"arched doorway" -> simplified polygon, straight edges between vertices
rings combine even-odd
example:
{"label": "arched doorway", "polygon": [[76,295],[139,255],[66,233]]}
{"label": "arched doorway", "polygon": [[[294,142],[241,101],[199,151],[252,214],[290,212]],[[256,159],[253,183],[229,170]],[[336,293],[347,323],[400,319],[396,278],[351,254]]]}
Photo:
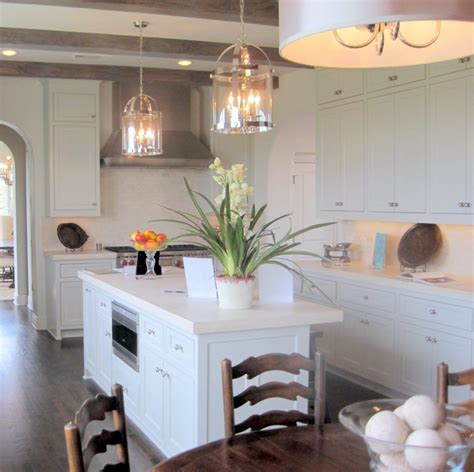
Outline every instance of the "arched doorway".
{"label": "arched doorway", "polygon": [[14,163],[14,175],[13,190],[14,202],[12,214],[13,218],[14,265],[15,269],[15,282],[14,303],[18,305],[28,305],[28,297],[31,292],[31,269],[31,250],[28,241],[28,217],[30,213],[29,208],[29,193],[27,185],[27,147],[25,142],[19,133],[12,128],[6,125],[0,124],[0,141],[10,150]]}

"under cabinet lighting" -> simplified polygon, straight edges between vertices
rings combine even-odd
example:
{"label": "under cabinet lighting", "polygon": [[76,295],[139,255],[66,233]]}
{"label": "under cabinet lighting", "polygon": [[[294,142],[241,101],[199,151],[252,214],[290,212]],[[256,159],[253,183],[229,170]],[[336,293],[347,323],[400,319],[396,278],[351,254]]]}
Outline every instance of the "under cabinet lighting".
{"label": "under cabinet lighting", "polygon": [[190,60],[180,60],[176,63],[179,65],[183,67],[187,67],[191,65],[192,63],[192,61]]}
{"label": "under cabinet lighting", "polygon": [[7,57],[12,57],[18,54],[17,53],[15,50],[2,50],[2,54]]}

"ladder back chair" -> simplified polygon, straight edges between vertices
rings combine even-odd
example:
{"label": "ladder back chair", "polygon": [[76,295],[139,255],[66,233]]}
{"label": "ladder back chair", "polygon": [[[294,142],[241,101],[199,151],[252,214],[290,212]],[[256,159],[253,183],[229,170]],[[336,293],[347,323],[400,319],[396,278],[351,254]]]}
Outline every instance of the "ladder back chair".
{"label": "ladder back chair", "polygon": [[[64,426],[69,468],[69,472],[87,472],[93,457],[97,454],[106,452],[108,446],[114,446],[118,463],[105,465],[102,472],[130,472],[124,407],[123,390],[122,386],[115,383],[112,387],[112,396],[100,394],[85,401],[76,413],[74,421],[69,423]],[[91,436],[85,442],[84,434],[87,426],[91,421],[104,420],[106,412],[112,412],[112,418],[114,427],[113,431],[102,429],[100,433]]]}
{"label": "ladder back chair", "polygon": [[[229,359],[224,359],[221,363],[223,387],[225,437],[231,437],[246,430],[257,431],[270,426],[295,426],[299,423],[323,425],[325,415],[325,374],[324,357],[316,351],[315,358],[311,359],[295,353],[289,355],[277,353],[264,355],[257,357],[250,357],[234,367]],[[270,398],[281,398],[295,401],[299,396],[309,400],[314,400],[314,414],[306,413],[295,410],[286,411],[274,410],[259,415],[255,414],[238,424],[235,424],[235,410],[248,402],[253,405]],[[249,380],[263,373],[271,371],[282,371],[297,375],[303,370],[307,371],[314,376],[314,386],[310,387],[294,381],[287,383],[276,381],[268,382],[260,386],[250,386],[238,395],[234,396],[233,391],[233,380],[246,375]]]}
{"label": "ladder back chair", "polygon": [[[471,391],[474,391],[474,368],[459,372],[450,373],[447,363],[439,363],[437,370],[437,398],[439,403],[448,403],[448,386],[459,386],[470,385]],[[465,407],[474,410],[474,399],[472,399],[459,403],[456,405]]]}

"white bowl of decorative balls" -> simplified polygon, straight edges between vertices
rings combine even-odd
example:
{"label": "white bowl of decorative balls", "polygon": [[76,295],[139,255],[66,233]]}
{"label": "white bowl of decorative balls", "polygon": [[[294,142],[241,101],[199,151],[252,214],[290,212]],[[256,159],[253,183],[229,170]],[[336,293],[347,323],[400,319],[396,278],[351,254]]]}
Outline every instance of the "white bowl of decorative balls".
{"label": "white bowl of decorative balls", "polygon": [[347,406],[340,411],[339,420],[351,432],[363,438],[367,446],[370,458],[370,469],[375,472],[426,472],[463,471],[474,472],[474,457],[468,457],[474,455],[474,411],[453,405],[446,405],[437,403],[426,395],[417,395],[405,400],[386,399],[364,401]]}

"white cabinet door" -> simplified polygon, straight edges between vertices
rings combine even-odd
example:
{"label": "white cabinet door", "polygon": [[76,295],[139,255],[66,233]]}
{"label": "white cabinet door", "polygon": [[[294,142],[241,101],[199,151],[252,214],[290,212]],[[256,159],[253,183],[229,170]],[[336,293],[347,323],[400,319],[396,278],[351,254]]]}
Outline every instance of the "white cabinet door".
{"label": "white cabinet door", "polygon": [[433,368],[433,344],[428,340],[431,333],[429,329],[404,323],[399,323],[399,346],[401,383],[400,384],[402,390],[407,393],[412,394],[418,393],[430,395],[434,395]]}
{"label": "white cabinet door", "polygon": [[[165,366],[165,385],[166,437],[167,451],[171,456],[196,446],[195,438],[196,418],[196,406],[194,402],[195,392],[194,379],[187,373],[167,362]],[[221,406],[214,405],[216,408]]]}
{"label": "white cabinet door", "polygon": [[466,186],[467,186],[466,193],[466,213],[470,214],[474,213],[474,131],[473,133],[474,125],[474,74],[471,77],[467,79],[466,89],[467,99],[467,140],[466,147],[467,169],[466,175],[467,179]]}
{"label": "white cabinet door", "polygon": [[430,212],[435,213],[446,213],[461,214],[466,212],[466,208],[463,204],[466,200],[466,180],[467,166],[466,161],[468,137],[473,131],[467,128],[468,105],[467,94],[469,78],[462,78],[446,82],[430,85],[430,156],[429,160]]}
{"label": "white cabinet door", "polygon": [[96,294],[95,290],[87,286],[83,288],[83,315],[84,337],[84,359],[85,369],[89,375],[94,375],[97,368],[97,351],[96,334],[97,330],[96,321],[97,320],[96,313]]}
{"label": "white cabinet door", "polygon": [[465,57],[447,61],[430,64],[430,73],[431,77],[434,77],[444,75],[450,73],[462,71],[473,66],[474,60],[474,56],[469,56]]}
{"label": "white cabinet door", "polygon": [[53,120],[56,122],[86,122],[95,123],[97,118],[97,103],[98,95],[94,93],[60,92],[56,90],[53,94]]}
{"label": "white cabinet door", "polygon": [[61,328],[79,329],[83,327],[83,318],[82,281],[60,281],[60,291],[59,304],[61,323]]}
{"label": "white cabinet door", "polygon": [[52,203],[51,216],[98,215],[99,189],[99,170],[98,139],[96,126],[80,125],[54,125],[52,135],[52,172],[53,178],[51,190]]}
{"label": "white cabinet door", "polygon": [[365,356],[365,363],[368,378],[383,385],[394,386],[397,384],[396,377],[396,363],[394,358],[395,350],[395,320],[390,318],[386,318],[365,314],[363,319],[364,323],[362,323],[365,328],[366,351]]}
{"label": "white cabinet door", "polygon": [[320,163],[319,169],[320,173],[318,180],[320,189],[320,210],[364,211],[364,133],[363,102],[356,102],[351,104],[320,111],[318,122],[319,129],[318,140],[318,147],[319,153],[317,157]]}
{"label": "white cabinet door", "polygon": [[106,392],[110,389],[111,381],[112,359],[112,326],[110,314],[106,313],[101,310],[97,310],[97,331],[95,335],[97,342],[97,380]]}
{"label": "white cabinet door", "polygon": [[150,433],[152,439],[158,443],[162,443],[164,438],[164,432],[165,420],[164,414],[165,410],[164,403],[164,363],[163,358],[144,347],[140,363],[141,393],[141,399],[140,404],[142,421]]}
{"label": "white cabinet door", "polygon": [[368,210],[380,212],[394,212],[395,192],[396,128],[395,123],[395,100],[393,95],[389,95],[368,100],[367,105],[367,132],[368,160],[367,164],[368,174],[367,182],[368,188]]}
{"label": "white cabinet door", "polygon": [[425,79],[425,65],[415,65],[417,66],[393,68],[375,68],[367,70],[367,92],[372,92],[389,88],[417,81]]}
{"label": "white cabinet door", "polygon": [[[472,343],[469,339],[462,338],[440,332],[434,331],[430,334],[434,345],[434,357],[432,367],[434,380],[436,377],[436,368],[439,363],[443,362],[447,364],[450,371],[454,372],[466,370],[472,368],[470,356],[471,355]],[[469,400],[471,391],[469,386],[461,387],[450,387],[448,393],[448,400],[451,404]]]}
{"label": "white cabinet door", "polygon": [[426,104],[425,87],[396,94],[395,99],[396,153],[395,212],[418,213],[424,213],[426,209]]}
{"label": "white cabinet door", "polygon": [[338,325],[337,332],[336,357],[336,362],[338,366],[349,371],[362,374],[365,372],[364,359],[365,326],[362,321],[363,319],[358,313],[348,310],[344,310],[344,319],[342,323]]}
{"label": "white cabinet door", "polygon": [[340,210],[343,208],[339,204],[342,200],[342,194],[341,189],[342,183],[341,179],[342,169],[340,128],[339,123],[339,108],[332,108],[321,111],[318,121],[319,131],[318,135],[319,161],[319,177],[318,179],[320,196],[319,203],[320,208],[324,210]]}
{"label": "white cabinet door", "polygon": [[367,114],[368,156],[368,205],[369,211],[385,212],[405,212],[422,213],[426,211],[426,111],[425,88],[420,88],[412,90],[368,100]]}
{"label": "white cabinet door", "polygon": [[318,71],[317,79],[318,103],[326,103],[363,94],[363,71],[359,69],[344,69],[326,68]]}

